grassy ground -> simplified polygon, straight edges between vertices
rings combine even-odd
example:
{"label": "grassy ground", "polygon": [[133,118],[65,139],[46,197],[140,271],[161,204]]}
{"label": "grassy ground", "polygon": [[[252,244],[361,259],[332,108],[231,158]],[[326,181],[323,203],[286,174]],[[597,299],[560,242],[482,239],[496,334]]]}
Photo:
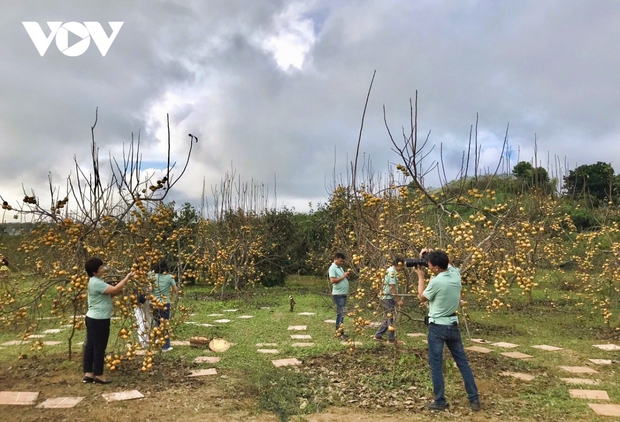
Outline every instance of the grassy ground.
{"label": "grassy ground", "polygon": [[[407,345],[395,347],[370,340],[374,329],[355,334],[347,320],[347,331],[361,346],[343,345],[333,337],[334,327],[323,320],[336,318],[324,280],[296,276],[289,279],[285,288],[259,288],[221,300],[206,287],[188,286],[180,303],[193,309],[190,322],[215,324],[213,320],[227,318],[232,322],[211,327],[183,323],[175,329],[174,337],[187,341],[191,336],[222,337],[235,345],[220,355],[221,361],[214,365],[193,363],[195,356],[216,355],[208,350],[179,346],[174,351],[156,356],[156,370],[146,373],[140,371],[140,361],[126,362],[111,377],[115,382],[109,386],[85,386],[81,384],[80,346],[74,345],[75,355],[70,361],[66,357],[66,332],[45,335],[44,341],[64,340],[61,346],[47,346],[34,354],[27,345],[6,347],[0,351],[0,381],[6,391],[41,391],[41,398],[80,395],[87,398],[74,409],[52,410],[31,408],[11,408],[18,420],[79,420],[86,415],[92,420],[164,420],[210,416],[214,420],[344,420],[363,420],[367,417],[391,420],[434,420],[436,416],[422,409],[424,403],[431,399],[431,386],[424,337],[406,338],[405,333],[425,332],[417,300],[411,299],[397,325],[397,332]],[[493,351],[488,354],[468,353],[481,394],[483,410],[475,415],[469,409],[459,374],[448,357],[445,367],[446,393],[451,404],[449,417],[475,421],[489,420],[596,421],[610,418],[596,418],[585,400],[569,398],[569,389],[599,389],[607,391],[612,403],[620,404],[620,389],[617,378],[619,353],[599,350],[593,344],[620,343],[613,333],[601,327],[596,315],[579,316],[576,301],[562,292],[541,290],[534,293],[532,303],[516,302],[511,309],[489,315],[470,299],[469,322],[461,325],[466,347],[473,344],[466,337],[519,344],[515,350],[485,345]],[[563,372],[558,366],[592,366],[600,373],[590,377],[601,380],[599,386],[576,386],[565,384],[560,378],[586,377]],[[100,399],[100,393],[136,388],[147,396],[143,401],[108,404]],[[304,363],[298,368],[274,368],[270,359],[296,357]],[[305,325],[313,340],[291,340],[289,325]],[[210,367],[217,367],[219,377],[187,378],[189,370]],[[533,381],[527,382],[499,375],[502,371],[523,372],[536,376]],[[277,343],[278,355],[257,354],[257,343]],[[533,359],[519,360],[501,356],[501,352],[516,351],[532,355]],[[16,339],[18,334],[5,329],[0,334],[0,343]],[[613,365],[594,366],[588,358],[614,359]],[[564,348],[553,352],[530,348],[541,343]],[[53,321],[41,320],[36,332],[59,326]],[[293,294],[297,303],[294,312],[289,312],[289,294]],[[310,348],[292,347],[298,341],[316,343]],[[75,343],[84,340],[81,330],[76,336]],[[139,404],[141,413],[128,412]],[[239,315],[252,315],[252,319],[238,319]],[[17,360],[19,353],[27,354],[27,359]],[[368,319],[378,320],[368,311]],[[215,313],[225,314],[220,317],[209,317]],[[310,317],[299,312],[314,312]],[[230,314],[225,309],[239,309]]]}

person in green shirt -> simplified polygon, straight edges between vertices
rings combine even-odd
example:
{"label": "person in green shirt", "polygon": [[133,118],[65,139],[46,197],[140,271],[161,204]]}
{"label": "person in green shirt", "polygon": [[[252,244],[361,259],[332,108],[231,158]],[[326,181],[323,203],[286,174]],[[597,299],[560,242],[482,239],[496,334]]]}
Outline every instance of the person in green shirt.
{"label": "person in green shirt", "polygon": [[[165,260],[161,260],[155,268],[155,273],[151,276],[153,280],[153,293],[157,301],[153,313],[155,326],[158,327],[162,324],[164,320],[169,321],[170,319],[170,293],[171,289],[176,295],[178,292],[178,288],[175,281],[169,273],[167,262]],[[170,345],[169,332],[162,348],[162,352],[167,352],[174,349]]]}
{"label": "person in green shirt", "polygon": [[373,338],[376,341],[384,341],[383,335],[388,331],[388,342],[395,344],[403,344],[402,340],[397,342],[395,337],[394,320],[394,313],[397,305],[403,307],[403,302],[398,293],[398,283],[397,272],[402,270],[404,261],[401,257],[397,257],[393,262],[391,267],[388,268],[386,272],[381,299],[381,304],[384,315],[384,320],[382,324],[376,332]]}
{"label": "person in green shirt", "polygon": [[109,337],[110,327],[110,321],[112,313],[112,304],[111,297],[120,294],[129,280],[134,277],[135,273],[131,272],[123,279],[115,285],[108,285],[102,278],[107,269],[100,258],[91,258],[85,264],[85,270],[90,278],[87,286],[88,302],[88,310],[85,317],[86,331],[86,339],[83,357],[84,383],[108,384],[112,380],[107,380],[103,375],[105,351]]}
{"label": "person in green shirt", "polygon": [[336,336],[343,340],[348,338],[345,334],[343,325],[347,299],[349,292],[349,283],[347,278],[350,274],[350,271],[345,271],[342,267],[345,261],[345,255],[341,253],[336,253],[334,256],[334,261],[330,266],[328,272],[329,279],[332,289],[332,299],[336,307]]}

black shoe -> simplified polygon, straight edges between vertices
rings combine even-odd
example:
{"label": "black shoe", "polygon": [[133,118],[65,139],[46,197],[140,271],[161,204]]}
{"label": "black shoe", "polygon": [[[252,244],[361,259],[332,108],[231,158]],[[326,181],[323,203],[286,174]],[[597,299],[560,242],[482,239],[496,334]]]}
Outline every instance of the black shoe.
{"label": "black shoe", "polygon": [[432,403],[428,403],[424,406],[428,409],[434,411],[445,411],[447,407],[447,404],[439,404],[435,402],[430,402]]}
{"label": "black shoe", "polygon": [[83,381],[82,379],[83,383],[92,383],[94,382],[94,378],[86,376],[84,376]]}
{"label": "black shoe", "polygon": [[112,383],[112,380],[103,380],[95,377],[92,382],[96,384],[108,384]]}
{"label": "black shoe", "polygon": [[480,402],[478,401],[473,401],[475,402],[470,402],[470,406],[473,411],[477,411],[481,410]]}

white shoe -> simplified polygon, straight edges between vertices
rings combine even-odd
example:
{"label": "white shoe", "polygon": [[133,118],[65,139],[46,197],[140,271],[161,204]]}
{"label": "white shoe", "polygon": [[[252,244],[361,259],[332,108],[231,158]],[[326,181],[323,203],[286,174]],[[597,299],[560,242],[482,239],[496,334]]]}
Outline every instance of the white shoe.
{"label": "white shoe", "polygon": [[162,349],[162,352],[168,352],[173,350],[173,347],[169,347],[166,349]]}

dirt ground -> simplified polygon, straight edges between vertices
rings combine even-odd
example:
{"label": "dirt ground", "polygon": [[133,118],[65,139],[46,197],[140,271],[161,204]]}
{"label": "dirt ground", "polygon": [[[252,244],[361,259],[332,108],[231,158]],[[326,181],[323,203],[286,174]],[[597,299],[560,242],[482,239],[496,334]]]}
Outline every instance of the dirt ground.
{"label": "dirt ground", "polygon": [[[244,397],[242,392],[236,390],[234,380],[225,376],[193,378],[187,378],[188,369],[177,363],[161,368],[161,372],[147,373],[131,372],[112,374],[113,383],[109,385],[82,384],[79,369],[79,356],[68,362],[62,355],[42,360],[34,358],[18,361],[14,365],[1,367],[0,382],[5,391],[40,391],[37,403],[56,397],[86,397],[73,409],[40,409],[33,406],[2,406],[2,411],[11,413],[8,421],[116,421],[120,422],[139,421],[225,421],[268,422],[285,420],[315,422],[348,421],[370,422],[379,421],[429,421],[438,419],[455,419],[467,421],[524,420],[500,413],[489,403],[483,403],[483,411],[476,413],[470,411],[466,401],[456,401],[450,411],[437,415],[423,409],[425,398],[419,395],[410,400],[408,408],[402,405],[403,397],[414,397],[416,393],[406,393],[402,396],[392,396],[399,406],[391,406],[387,399],[379,398],[379,402],[387,405],[378,410],[357,405],[326,407],[322,412],[288,418],[259,410],[256,397]],[[338,365],[350,367],[350,371],[338,370],[339,382],[341,386],[346,384],[350,395],[343,397],[349,401],[350,397],[363,398],[366,390],[356,390],[354,385],[364,385],[358,380],[359,372],[355,368],[351,361],[342,360]],[[101,394],[136,389],[145,395],[145,399],[108,403],[103,398]],[[323,369],[331,357],[317,358],[304,368],[304,372],[316,373]],[[499,387],[481,379],[481,390],[495,389]]]}

